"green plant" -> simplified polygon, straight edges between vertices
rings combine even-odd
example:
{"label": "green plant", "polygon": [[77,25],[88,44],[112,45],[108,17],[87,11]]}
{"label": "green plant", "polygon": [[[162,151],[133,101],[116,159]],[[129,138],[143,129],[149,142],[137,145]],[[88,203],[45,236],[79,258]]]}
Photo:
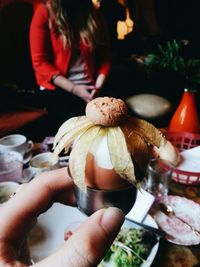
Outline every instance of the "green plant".
{"label": "green plant", "polygon": [[156,74],[159,70],[163,70],[163,69],[167,70],[172,71],[178,75],[184,82],[185,86],[189,89],[196,89],[200,88],[200,59],[191,58],[191,59],[184,58],[182,54],[181,55],[181,50],[183,43],[172,40],[167,42],[163,44],[158,44],[155,52],[147,55],[144,61],[144,64],[146,68],[148,75]]}

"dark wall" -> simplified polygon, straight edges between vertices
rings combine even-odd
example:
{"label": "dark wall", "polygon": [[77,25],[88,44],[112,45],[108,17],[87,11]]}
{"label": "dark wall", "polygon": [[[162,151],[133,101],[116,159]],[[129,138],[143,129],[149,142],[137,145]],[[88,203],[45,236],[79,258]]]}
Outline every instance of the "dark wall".
{"label": "dark wall", "polygon": [[0,34],[1,38],[0,47],[0,84],[15,84],[20,87],[29,89],[30,87],[34,86],[34,78],[30,56],[29,45],[29,29],[31,20],[33,13],[33,8],[31,3],[16,0],[1,8],[0,13]]}
{"label": "dark wall", "polygon": [[184,39],[188,39],[190,42],[191,51],[190,49],[191,56],[195,56],[200,57],[199,44],[200,46],[199,35],[200,17],[199,13],[200,7],[200,1],[196,0],[155,0],[155,12],[160,29],[164,37],[169,38]]}

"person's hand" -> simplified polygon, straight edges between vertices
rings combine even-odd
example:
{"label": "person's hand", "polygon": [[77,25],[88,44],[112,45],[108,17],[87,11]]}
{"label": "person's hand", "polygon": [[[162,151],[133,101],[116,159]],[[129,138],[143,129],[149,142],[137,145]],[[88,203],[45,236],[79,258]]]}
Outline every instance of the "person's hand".
{"label": "person's hand", "polygon": [[100,93],[102,89],[106,79],[106,76],[103,74],[99,74],[96,80],[95,86],[95,90],[93,90],[91,94],[91,98],[93,99],[99,96]]}
{"label": "person's hand", "polygon": [[92,100],[91,92],[94,90],[95,90],[95,86],[93,85],[75,85],[73,89],[73,92],[71,92],[75,95],[79,96],[81,98],[87,103],[91,100]]}
{"label": "person's hand", "polygon": [[[0,207],[0,267],[24,267],[29,265],[30,263],[26,248],[26,242],[27,234],[36,222],[38,216],[49,208],[55,201],[64,203],[70,205],[75,206],[76,202],[73,190],[73,182],[69,176],[66,168],[56,170],[42,174],[35,178],[29,183],[24,185],[11,199]],[[86,267],[97,266],[103,257],[119,231],[124,219],[123,213],[118,208],[110,208],[99,210],[91,216],[80,226],[63,246],[56,252],[40,262],[33,265],[36,267]]]}

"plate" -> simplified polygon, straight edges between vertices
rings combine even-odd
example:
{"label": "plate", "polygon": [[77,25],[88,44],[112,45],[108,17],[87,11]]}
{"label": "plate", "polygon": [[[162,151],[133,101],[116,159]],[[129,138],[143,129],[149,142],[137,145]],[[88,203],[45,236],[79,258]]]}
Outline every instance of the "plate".
{"label": "plate", "polygon": [[[141,267],[150,267],[157,253],[159,246],[159,237],[157,237],[158,241],[152,248],[150,253],[147,259],[144,263],[141,264]],[[158,226],[153,218],[149,215],[148,214],[143,222],[145,224],[153,227],[158,228]],[[125,221],[124,225],[121,227],[126,226],[138,229],[139,228],[140,228],[139,226],[131,222]],[[104,262],[102,265],[104,267],[114,267],[116,266],[111,263]]]}
{"label": "plate", "polygon": [[4,182],[0,182],[0,205],[9,199],[11,195],[15,192],[16,192],[16,191],[19,186],[19,184],[15,182],[11,181],[8,181]]}
{"label": "plate", "polygon": [[192,245],[196,245],[200,243],[200,235],[191,230],[187,225],[180,220],[181,219],[187,223],[192,226],[197,230],[200,231],[200,205],[192,200],[190,200],[184,197],[176,196],[166,196],[168,197],[163,197],[158,200],[158,203],[161,202],[172,207],[176,215],[171,217],[168,216],[163,213],[164,212],[158,211],[155,213],[154,217],[157,223],[163,231],[164,230],[167,234],[167,240],[175,244],[188,246]]}
{"label": "plate", "polygon": [[37,262],[48,256],[57,250],[60,246],[64,244],[64,234],[65,230],[69,228],[69,226],[73,224],[78,221],[82,221],[86,219],[86,216],[82,213],[76,208],[71,207],[63,205],[59,203],[54,203],[54,205],[46,212],[39,217],[37,223],[31,232],[29,239],[31,257],[33,262]]}
{"label": "plate", "polygon": [[[64,233],[67,228],[68,230],[70,226],[80,222],[88,218],[76,208],[71,207],[67,206],[57,203],[55,203],[48,211],[40,216],[36,225],[33,229],[30,235],[29,240],[31,257],[33,262],[37,262],[48,256],[57,250],[60,246],[64,244]],[[159,242],[157,242],[152,249],[150,254],[147,260],[141,267],[149,267],[151,264],[157,252],[159,246]],[[157,228],[157,225],[153,218],[148,214],[144,221],[144,223]]]}

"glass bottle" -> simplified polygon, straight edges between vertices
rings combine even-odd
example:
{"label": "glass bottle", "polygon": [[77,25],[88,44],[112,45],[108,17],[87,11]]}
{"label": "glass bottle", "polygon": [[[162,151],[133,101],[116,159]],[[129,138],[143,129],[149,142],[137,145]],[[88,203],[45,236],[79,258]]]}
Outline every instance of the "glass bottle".
{"label": "glass bottle", "polygon": [[170,122],[169,126],[168,131],[173,132],[184,132],[199,133],[199,120],[196,103],[195,98],[196,94],[196,90],[192,90],[184,89],[184,92],[181,100]]}

